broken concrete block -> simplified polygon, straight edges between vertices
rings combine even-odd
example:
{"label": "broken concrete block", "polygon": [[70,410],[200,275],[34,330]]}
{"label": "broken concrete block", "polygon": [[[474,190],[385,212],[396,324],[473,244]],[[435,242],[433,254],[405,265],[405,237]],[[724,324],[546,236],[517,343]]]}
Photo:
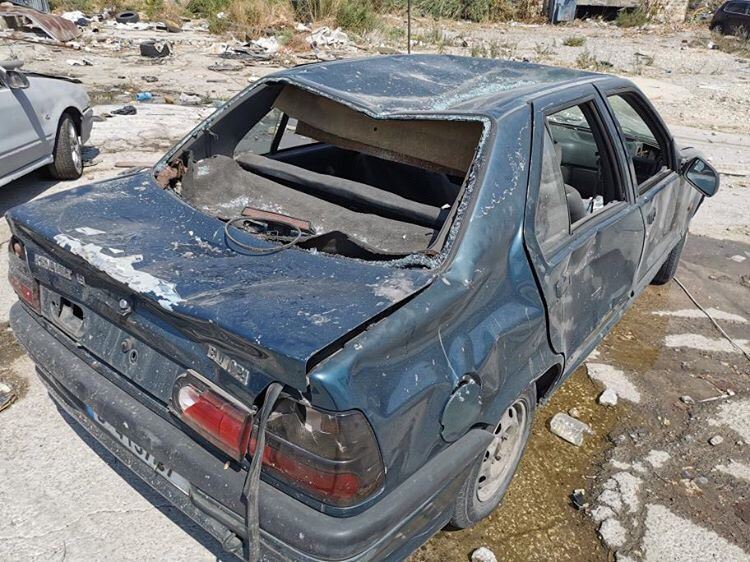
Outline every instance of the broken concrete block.
{"label": "broken concrete block", "polygon": [[621,525],[619,521],[613,518],[608,518],[602,522],[599,529],[599,533],[604,543],[611,549],[616,549],[624,545],[627,539],[627,530]]}
{"label": "broken concrete block", "polygon": [[594,434],[590,426],[583,422],[572,417],[565,413],[559,412],[553,416],[550,422],[550,429],[554,434],[568,442],[580,447],[583,443],[584,434]]}
{"label": "broken concrete block", "polygon": [[485,547],[481,547],[474,550],[471,555],[471,562],[497,562],[497,559],[494,553],[489,549]]}
{"label": "broken concrete block", "polygon": [[617,393],[611,388],[608,388],[599,395],[598,402],[601,405],[609,406],[613,406],[617,405],[618,399]]}

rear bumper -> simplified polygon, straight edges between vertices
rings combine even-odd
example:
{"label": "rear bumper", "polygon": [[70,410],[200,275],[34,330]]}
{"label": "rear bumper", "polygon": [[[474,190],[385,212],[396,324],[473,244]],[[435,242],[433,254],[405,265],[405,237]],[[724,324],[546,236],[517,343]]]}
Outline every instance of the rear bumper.
{"label": "rear bumper", "polygon": [[[43,320],[16,303],[11,310],[11,325],[16,336],[37,365],[42,380],[59,406],[70,414],[94,437],[143,480],[211,534],[229,551],[240,554],[246,531],[240,514],[244,508],[238,494],[246,473],[242,470],[224,469],[224,461],[198,444],[158,412],[159,408],[129,383],[80,350]],[[418,472],[365,511],[350,517],[335,517],[324,514],[294,499],[268,483],[261,481],[259,497],[262,548],[265,560],[398,560],[404,558],[447,523],[451,514],[452,503],[472,464],[466,460],[478,457],[493,437],[487,431],[472,430],[429,462]],[[185,494],[156,472],[86,414],[87,405],[165,464],[187,478],[192,483],[190,493]],[[194,485],[200,481],[201,490]]]}

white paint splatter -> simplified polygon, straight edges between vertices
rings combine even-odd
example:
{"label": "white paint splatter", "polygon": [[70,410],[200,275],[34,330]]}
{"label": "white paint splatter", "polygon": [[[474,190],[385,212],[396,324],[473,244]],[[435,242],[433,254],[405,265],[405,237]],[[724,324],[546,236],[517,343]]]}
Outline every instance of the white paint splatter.
{"label": "white paint splatter", "polygon": [[[699,318],[708,319],[706,315],[701,311],[697,309],[682,309],[684,310],[664,311],[655,311],[651,313],[658,316],[665,316],[685,318]],[[747,319],[739,315],[727,312],[714,308],[708,308],[707,311],[714,319],[731,322],[746,323]]]}
{"label": "white paint splatter", "polygon": [[720,425],[727,426],[739,434],[746,443],[750,443],[750,399],[727,401],[718,407],[715,418],[709,420],[709,424],[713,426],[718,426]]}
{"label": "white paint splatter", "polygon": [[647,514],[645,522],[646,529],[642,543],[646,562],[702,562],[708,560],[739,561],[746,561],[750,558],[742,549],[730,543],[713,531],[705,529],[686,519],[680,518],[661,505],[653,504],[647,506]]}
{"label": "white paint splatter", "polygon": [[607,546],[612,549],[616,549],[624,545],[627,539],[627,531],[617,519],[609,518],[603,521],[599,529],[599,533],[602,539]]}
{"label": "white paint splatter", "polygon": [[606,364],[590,363],[586,363],[586,365],[589,377],[603,384],[606,389],[611,389],[622,399],[635,403],[639,403],[641,398],[640,393],[637,388],[627,377],[624,372]]}
{"label": "white paint splatter", "polygon": [[716,465],[715,470],[729,475],[735,478],[745,480],[750,482],[750,466],[733,460],[727,465]]}
{"label": "white paint splatter", "polygon": [[[731,344],[728,340],[721,338],[711,338],[698,334],[677,334],[667,335],[665,339],[666,347],[679,348],[685,347],[710,352],[733,353],[739,353],[739,350]],[[749,340],[734,340],[741,347],[746,348]]]}
{"label": "white paint splatter", "polygon": [[157,298],[157,302],[164,308],[171,311],[175,305],[182,300],[176,290],[175,284],[165,281],[145,272],[134,269],[133,264],[140,262],[143,258],[139,255],[116,257],[105,254],[102,247],[92,243],[83,243],[78,239],[62,234],[54,236],[55,242],[62,247],[83,258],[94,267],[105,273],[114,279],[125,284],[132,289],[140,293],[151,293]]}
{"label": "white paint splatter", "polygon": [[653,467],[657,469],[662,468],[671,457],[666,451],[656,450],[651,450],[645,458],[645,461]]}
{"label": "white paint splatter", "polygon": [[415,288],[412,280],[401,273],[397,273],[378,284],[368,285],[373,291],[376,296],[388,299],[391,303],[395,303],[403,299],[414,292]]}

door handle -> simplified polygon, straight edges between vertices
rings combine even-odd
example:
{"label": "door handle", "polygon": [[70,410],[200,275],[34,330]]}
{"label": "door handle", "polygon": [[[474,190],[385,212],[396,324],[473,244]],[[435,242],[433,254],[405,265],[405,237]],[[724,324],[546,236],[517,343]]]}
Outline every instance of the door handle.
{"label": "door handle", "polygon": [[570,283],[570,275],[562,275],[555,284],[555,291],[557,298],[561,297],[566,291]]}
{"label": "door handle", "polygon": [[647,224],[651,224],[655,221],[656,215],[656,209],[652,208],[648,214],[646,218],[646,220]]}

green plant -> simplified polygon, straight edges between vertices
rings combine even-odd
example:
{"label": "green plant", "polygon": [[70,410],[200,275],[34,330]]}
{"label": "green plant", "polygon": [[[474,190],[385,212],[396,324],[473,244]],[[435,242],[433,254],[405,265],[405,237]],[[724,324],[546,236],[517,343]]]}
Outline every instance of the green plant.
{"label": "green plant", "polygon": [[586,37],[582,36],[569,36],[564,39],[562,43],[564,46],[575,47],[579,47],[583,46],[586,42]]}
{"label": "green plant", "polygon": [[645,25],[651,21],[653,15],[648,9],[639,6],[638,8],[632,9],[624,8],[619,11],[615,22],[617,26],[625,28],[638,27]]}
{"label": "green plant", "polygon": [[613,67],[612,63],[606,60],[598,60],[594,54],[587,49],[583,50],[576,59],[576,66],[581,69],[599,71]]}
{"label": "green plant", "polygon": [[348,0],[340,3],[335,11],[335,21],[337,25],[343,28],[360,34],[370,31],[376,27],[378,19],[373,8],[372,3],[368,0]]}

